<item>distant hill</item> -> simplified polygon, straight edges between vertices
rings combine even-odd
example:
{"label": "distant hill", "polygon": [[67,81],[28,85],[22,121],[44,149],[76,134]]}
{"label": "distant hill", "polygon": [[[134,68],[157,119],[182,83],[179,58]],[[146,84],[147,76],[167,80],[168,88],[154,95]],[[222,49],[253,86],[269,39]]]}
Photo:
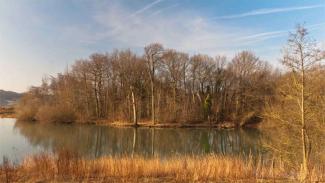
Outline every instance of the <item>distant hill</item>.
{"label": "distant hill", "polygon": [[11,91],[0,90],[0,106],[7,106],[14,103],[15,102],[22,96],[22,94]]}

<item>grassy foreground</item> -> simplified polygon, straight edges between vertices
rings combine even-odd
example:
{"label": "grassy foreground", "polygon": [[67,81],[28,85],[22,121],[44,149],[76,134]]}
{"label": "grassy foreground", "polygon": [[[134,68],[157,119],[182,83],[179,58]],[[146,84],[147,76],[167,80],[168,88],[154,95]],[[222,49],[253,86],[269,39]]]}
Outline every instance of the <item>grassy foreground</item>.
{"label": "grassy foreground", "polygon": [[[267,163],[258,162],[254,164],[252,160],[245,161],[238,158],[210,155],[202,157],[177,157],[165,160],[156,158],[148,159],[140,157],[125,157],[118,158],[108,157],[92,160],[88,160],[81,158],[77,155],[67,152],[61,152],[55,155],[41,154],[28,157],[19,165],[14,165],[4,159],[0,169],[0,182],[297,182],[299,173],[294,170],[287,169],[283,163],[277,163],[274,161]],[[314,168],[310,171],[309,181],[325,181],[324,169]]]}

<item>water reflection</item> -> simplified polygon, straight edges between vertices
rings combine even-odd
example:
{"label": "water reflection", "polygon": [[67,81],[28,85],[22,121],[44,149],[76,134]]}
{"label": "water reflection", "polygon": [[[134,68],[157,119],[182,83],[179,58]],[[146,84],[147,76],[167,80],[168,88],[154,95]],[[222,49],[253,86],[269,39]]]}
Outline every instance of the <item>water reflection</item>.
{"label": "water reflection", "polygon": [[102,126],[78,125],[62,125],[16,122],[14,126],[15,130],[28,140],[29,144],[34,147],[41,147],[45,150],[51,152],[54,150],[63,148],[77,152],[83,156],[91,158],[95,158],[107,155],[117,156],[126,155],[130,156],[139,155],[147,157],[155,156],[166,157],[177,155],[200,155],[208,153],[214,153],[226,155],[236,155],[261,154],[264,152],[261,141],[261,133],[257,130],[225,130],[203,129],[176,129],[122,128],[114,128]]}

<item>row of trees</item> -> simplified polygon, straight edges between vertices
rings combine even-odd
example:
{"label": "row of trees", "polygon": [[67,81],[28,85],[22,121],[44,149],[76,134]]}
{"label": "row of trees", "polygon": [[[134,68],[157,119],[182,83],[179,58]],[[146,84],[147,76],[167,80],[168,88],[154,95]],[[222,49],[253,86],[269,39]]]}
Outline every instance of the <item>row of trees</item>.
{"label": "row of trees", "polygon": [[[307,30],[303,26],[298,26],[296,32],[291,34],[284,50],[282,62],[287,70],[281,73],[271,67],[252,53],[247,51],[240,52],[230,60],[221,56],[211,57],[207,55],[197,54],[192,56],[176,50],[165,48],[160,44],[156,43],[145,46],[143,55],[139,56],[129,50],[125,50],[102,54],[98,53],[91,55],[88,59],[76,61],[72,68],[57,76],[44,79],[42,87],[33,87],[24,96],[17,107],[18,117],[23,120],[34,120],[58,122],[71,122],[75,121],[84,122],[101,119],[109,121],[133,122],[136,126],[139,120],[145,120],[154,122],[202,122],[221,123],[229,121],[239,126],[261,121],[262,117],[269,119],[270,123],[263,123],[278,127],[278,131],[271,130],[272,136],[276,136],[277,152],[286,149],[290,149],[297,144],[301,143],[302,151],[301,176],[304,181],[308,174],[308,163],[311,158],[312,143],[318,149],[324,145],[319,139],[324,138],[325,108],[325,67],[322,63],[325,57],[325,52],[320,49],[318,44],[309,38]],[[323,154],[321,150],[315,153]]]}
{"label": "row of trees", "polygon": [[261,60],[251,52],[245,51],[239,53],[231,60],[221,56],[212,57],[200,54],[189,56],[188,54],[171,49],[164,48],[161,44],[156,43],[145,46],[143,55],[139,56],[129,50],[116,50],[111,53],[95,53],[87,59],[76,61],[69,70],[56,76],[43,79],[43,84],[39,87],[33,87],[25,95],[17,108],[19,118],[25,120],[58,121],[69,122],[74,121],[85,122],[97,119],[104,119],[110,121],[127,121],[136,123],[140,120],[150,120],[154,122],[197,122],[208,121],[218,123],[229,121],[239,125],[248,122],[255,122],[259,120],[264,107],[274,96],[275,83],[280,74],[272,69],[267,63]]}

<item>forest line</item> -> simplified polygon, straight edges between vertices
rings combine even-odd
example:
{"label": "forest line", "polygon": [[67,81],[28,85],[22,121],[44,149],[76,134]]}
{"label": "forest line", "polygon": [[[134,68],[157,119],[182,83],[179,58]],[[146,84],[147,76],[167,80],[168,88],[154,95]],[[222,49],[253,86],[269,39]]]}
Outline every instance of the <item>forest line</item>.
{"label": "forest line", "polygon": [[[150,121],[154,123],[198,123],[207,122],[211,124],[232,123],[236,126],[241,126],[260,122],[267,116],[271,116],[270,109],[279,109],[288,95],[282,91],[286,86],[286,92],[293,88],[290,84],[298,81],[290,81],[299,72],[285,63],[291,50],[296,55],[294,48],[290,46],[290,38],[285,48],[282,63],[289,68],[286,72],[281,72],[249,51],[241,51],[231,59],[221,56],[212,57],[204,54],[197,54],[190,56],[186,53],[164,47],[158,43],[153,43],[145,47],[143,55],[137,55],[129,49],[125,50],[115,50],[110,53],[95,53],[86,59],[77,60],[69,69],[55,77],[48,77],[43,79],[43,84],[38,87],[32,87],[22,98],[16,108],[18,119],[28,121],[61,122],[89,122],[102,119],[108,123],[117,121],[133,123],[137,125],[139,121]],[[306,69],[308,84],[308,89],[313,90],[314,101],[319,103],[313,106],[314,112],[318,113],[319,119],[325,119],[322,113],[324,102],[324,81],[319,78],[324,78],[324,66],[320,62]],[[324,52],[320,51],[315,43],[311,49],[306,49],[306,55],[321,60],[324,56]]]}

